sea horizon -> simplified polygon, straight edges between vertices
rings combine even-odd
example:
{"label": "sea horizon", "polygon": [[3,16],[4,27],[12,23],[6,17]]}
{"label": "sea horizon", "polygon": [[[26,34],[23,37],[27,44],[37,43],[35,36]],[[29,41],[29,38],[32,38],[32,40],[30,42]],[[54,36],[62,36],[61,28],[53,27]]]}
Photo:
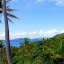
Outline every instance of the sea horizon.
{"label": "sea horizon", "polygon": [[[19,44],[24,42],[24,39],[19,40],[21,39],[11,39],[10,42],[10,46],[17,47],[18,47],[22,44]],[[31,39],[30,42],[41,41],[43,39],[41,38],[33,38],[35,39]],[[3,45],[6,45],[6,43],[4,39],[3,41]],[[45,39],[46,39],[46,38],[45,37]]]}

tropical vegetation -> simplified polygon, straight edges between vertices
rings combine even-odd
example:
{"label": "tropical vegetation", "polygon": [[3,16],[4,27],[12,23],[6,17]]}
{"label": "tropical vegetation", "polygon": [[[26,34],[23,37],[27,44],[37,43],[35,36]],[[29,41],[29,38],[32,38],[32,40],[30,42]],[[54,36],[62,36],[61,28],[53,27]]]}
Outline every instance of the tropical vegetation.
{"label": "tropical vegetation", "polygon": [[[27,38],[25,38],[24,44],[20,45],[19,47],[15,47],[11,46],[11,52],[13,60],[13,64],[64,64],[64,32],[63,34],[59,34],[53,37],[48,39],[49,38],[45,39],[47,40],[43,39],[40,41],[32,42],[30,44]],[[7,64],[7,61],[6,50],[7,49],[3,48],[2,53],[2,57],[1,61],[2,59],[1,63],[3,64]]]}

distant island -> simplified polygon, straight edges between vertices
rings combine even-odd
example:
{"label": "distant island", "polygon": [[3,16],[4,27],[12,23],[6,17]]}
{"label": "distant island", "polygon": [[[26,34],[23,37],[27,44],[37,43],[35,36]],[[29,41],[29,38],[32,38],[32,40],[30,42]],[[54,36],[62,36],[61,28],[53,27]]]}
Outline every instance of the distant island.
{"label": "distant island", "polygon": [[[13,39],[16,40],[24,40],[26,38],[15,38],[17,39]],[[27,39],[32,40],[30,38]]]}

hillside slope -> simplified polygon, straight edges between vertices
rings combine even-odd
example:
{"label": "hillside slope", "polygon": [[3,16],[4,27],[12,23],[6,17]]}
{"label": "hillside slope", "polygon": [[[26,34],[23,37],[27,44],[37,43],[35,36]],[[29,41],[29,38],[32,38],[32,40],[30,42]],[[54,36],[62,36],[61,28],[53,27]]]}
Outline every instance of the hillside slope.
{"label": "hillside slope", "polygon": [[[11,50],[12,53],[13,61],[14,64],[64,64],[64,34],[60,34],[58,35],[57,35],[52,38],[46,40],[44,39],[41,41],[34,42],[26,44],[20,45],[20,47],[19,48],[13,47],[11,47],[12,52]],[[5,52],[5,49],[3,49],[2,63],[3,64],[3,63],[7,64],[6,55],[4,52]]]}

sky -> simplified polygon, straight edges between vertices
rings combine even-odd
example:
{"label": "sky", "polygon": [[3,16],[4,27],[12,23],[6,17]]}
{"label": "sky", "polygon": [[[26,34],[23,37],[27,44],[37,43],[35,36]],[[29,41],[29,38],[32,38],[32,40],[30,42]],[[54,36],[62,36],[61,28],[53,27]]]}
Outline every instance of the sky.
{"label": "sky", "polygon": [[[10,39],[22,38],[26,38],[25,37],[33,39],[34,38],[43,38],[47,37],[45,38],[56,36],[54,35],[64,33],[64,0],[13,0],[6,5],[10,5],[10,8],[16,9],[18,11],[10,12],[11,13],[17,16],[19,19],[16,19],[12,18],[10,19],[14,22],[12,23],[9,22],[9,28],[10,32],[9,30],[10,34]],[[2,24],[0,24],[0,39],[5,39],[5,25],[3,15],[2,16],[1,14],[0,19],[2,22]]]}

